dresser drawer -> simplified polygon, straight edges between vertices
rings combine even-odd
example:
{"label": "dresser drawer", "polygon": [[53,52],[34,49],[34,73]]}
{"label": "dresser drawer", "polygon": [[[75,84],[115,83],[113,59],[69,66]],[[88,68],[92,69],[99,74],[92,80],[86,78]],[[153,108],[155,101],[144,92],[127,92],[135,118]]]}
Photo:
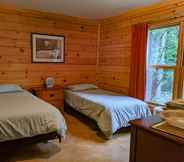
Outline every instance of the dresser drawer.
{"label": "dresser drawer", "polygon": [[57,108],[58,108],[61,112],[64,106],[64,91],[63,87],[59,86],[55,86],[55,87],[47,89],[48,88],[42,87],[34,87],[30,89],[31,94],[32,93],[43,100],[51,104]]}
{"label": "dresser drawer", "polygon": [[58,100],[63,98],[63,94],[62,91],[57,90],[59,91],[50,90],[48,91],[41,91],[37,93],[38,97],[39,97],[46,100]]}
{"label": "dresser drawer", "polygon": [[64,107],[64,100],[50,100],[49,103],[60,109],[63,109]]}

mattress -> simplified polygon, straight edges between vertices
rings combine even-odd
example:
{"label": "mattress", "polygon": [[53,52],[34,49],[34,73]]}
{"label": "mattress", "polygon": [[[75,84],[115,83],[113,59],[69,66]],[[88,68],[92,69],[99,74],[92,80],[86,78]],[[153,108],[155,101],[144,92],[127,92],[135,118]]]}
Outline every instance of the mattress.
{"label": "mattress", "polygon": [[103,133],[104,133],[107,138],[111,138],[113,134],[114,133],[119,129],[123,127],[128,127],[129,125],[129,121],[132,120],[141,118],[145,118],[152,115],[146,103],[137,99],[109,91],[104,90],[99,88],[97,89],[91,89],[80,91],[74,91],[66,89],[65,92],[65,102],[71,106],[71,107],[92,119],[96,121],[97,124]]}
{"label": "mattress", "polygon": [[29,137],[33,137],[37,135],[45,134],[57,131],[57,133],[63,137],[64,137],[67,129],[66,124],[64,118],[60,112],[53,106],[34,96],[30,93],[24,90],[19,92],[0,93],[0,142],[5,141],[12,140]]}

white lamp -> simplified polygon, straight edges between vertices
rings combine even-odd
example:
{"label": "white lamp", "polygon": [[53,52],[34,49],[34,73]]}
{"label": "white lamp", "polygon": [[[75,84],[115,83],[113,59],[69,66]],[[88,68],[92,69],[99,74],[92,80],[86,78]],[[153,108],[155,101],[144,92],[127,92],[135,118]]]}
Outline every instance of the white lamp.
{"label": "white lamp", "polygon": [[46,88],[53,88],[54,87],[55,79],[52,77],[47,77],[45,81]]}

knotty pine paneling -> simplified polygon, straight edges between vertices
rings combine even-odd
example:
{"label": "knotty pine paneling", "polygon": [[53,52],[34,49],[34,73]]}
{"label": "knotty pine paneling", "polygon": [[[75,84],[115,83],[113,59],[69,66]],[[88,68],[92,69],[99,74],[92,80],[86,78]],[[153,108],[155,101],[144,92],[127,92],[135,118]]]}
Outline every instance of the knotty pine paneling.
{"label": "knotty pine paneling", "polygon": [[[0,83],[14,83],[19,84],[25,87],[37,86],[43,84],[45,78],[49,76],[54,76],[56,80],[56,84],[64,85],[85,82],[90,82],[95,83],[96,79],[97,41],[98,26],[98,22],[95,21],[65,16],[29,10],[24,10],[10,9],[0,8],[0,77]],[[33,64],[31,58],[31,32],[55,35],[65,35],[65,64],[48,64],[50,63]]]}
{"label": "knotty pine paneling", "polygon": [[[0,83],[16,83],[27,87],[37,85],[43,84],[43,80],[48,76],[54,76],[56,79],[56,83],[65,85],[74,83],[89,82],[97,83],[100,86],[104,88],[120,92],[128,93],[129,85],[130,61],[132,44],[131,46],[132,36],[131,28],[132,24],[147,22],[147,23],[152,24],[171,22],[179,22],[184,20],[184,0],[169,0],[162,3],[139,9],[132,10],[117,16],[98,21],[71,17],[58,14],[54,14],[29,10],[20,10],[13,8],[6,8],[0,7]],[[66,39],[65,42],[65,64],[31,64],[31,48],[30,43],[31,39],[30,34],[32,32],[59,35],[64,35]]]}
{"label": "knotty pine paneling", "polygon": [[162,23],[176,23],[180,22],[184,20],[184,0],[172,0],[168,1],[165,1],[162,3],[139,9],[132,10],[122,14],[122,15],[109,18],[102,20],[101,25],[100,46],[98,70],[97,76],[98,84],[103,87],[109,89],[122,92],[126,94],[128,93],[129,85],[130,61],[131,55],[131,48],[133,48],[131,44],[132,35],[131,26],[138,23],[147,23],[151,25],[154,25]]}

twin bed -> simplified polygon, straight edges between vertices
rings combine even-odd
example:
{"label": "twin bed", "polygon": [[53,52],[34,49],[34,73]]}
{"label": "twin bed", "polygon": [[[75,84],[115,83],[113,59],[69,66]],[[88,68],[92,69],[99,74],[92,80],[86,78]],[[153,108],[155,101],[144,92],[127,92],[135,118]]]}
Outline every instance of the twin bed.
{"label": "twin bed", "polygon": [[0,143],[6,143],[9,141],[18,141],[22,139],[31,139],[35,140],[34,137],[43,137],[44,140],[48,140],[55,137],[60,139],[64,137],[67,129],[64,118],[60,112],[53,106],[34,96],[32,94],[16,85],[0,85]]}
{"label": "twin bed", "polygon": [[129,125],[129,121],[136,119],[143,118],[145,118],[152,115],[146,103],[137,99],[113,92],[104,90],[97,87],[97,86],[89,84],[79,84],[81,85],[77,85],[69,86],[65,91],[65,101],[69,106],[90,118],[94,120],[97,124],[100,129],[103,133],[108,139],[112,137],[113,133],[114,133],[119,129],[123,127],[128,127]]}
{"label": "twin bed", "polygon": [[[50,136],[50,138],[57,137],[60,139],[65,136],[67,129],[64,117],[55,107],[36,97],[27,91],[15,85],[0,85],[0,144],[10,141],[14,141],[30,139],[34,139],[38,137],[48,137],[46,138],[42,138],[48,140]],[[129,126],[128,122],[133,119],[149,117],[151,114],[147,105],[147,104],[139,100],[129,97],[120,95],[120,94],[100,89],[94,85],[90,84],[82,84],[78,85],[68,86],[65,91],[65,102],[74,109],[94,120],[95,120],[98,126],[107,138],[111,138],[112,135],[120,128]]]}

